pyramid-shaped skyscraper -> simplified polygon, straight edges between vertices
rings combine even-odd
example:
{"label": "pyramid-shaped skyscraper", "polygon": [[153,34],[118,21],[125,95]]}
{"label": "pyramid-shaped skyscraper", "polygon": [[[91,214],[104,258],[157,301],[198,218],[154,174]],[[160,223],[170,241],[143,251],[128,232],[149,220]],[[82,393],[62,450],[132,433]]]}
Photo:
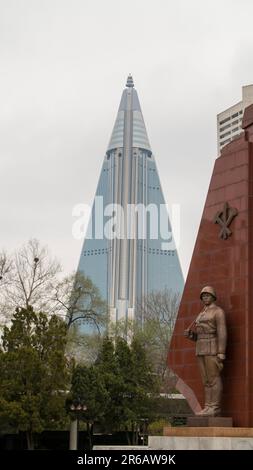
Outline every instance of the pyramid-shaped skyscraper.
{"label": "pyramid-shaped skyscraper", "polygon": [[131,75],[129,75],[122,96],[111,138],[105,155],[87,232],[79,262],[78,270],[88,276],[99,289],[102,296],[108,303],[111,321],[135,318],[137,306],[152,292],[163,291],[167,288],[175,293],[182,293],[184,282],[176,248],[171,232],[171,228],[154,157],[150,145],[138,97]]}

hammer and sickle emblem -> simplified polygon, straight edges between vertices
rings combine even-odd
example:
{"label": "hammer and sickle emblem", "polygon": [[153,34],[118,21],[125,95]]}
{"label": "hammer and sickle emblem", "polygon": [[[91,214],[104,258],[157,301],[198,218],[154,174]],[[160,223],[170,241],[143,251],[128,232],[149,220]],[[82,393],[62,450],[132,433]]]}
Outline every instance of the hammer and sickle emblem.
{"label": "hammer and sickle emblem", "polygon": [[232,233],[232,231],[228,228],[234,218],[238,213],[238,209],[229,207],[227,201],[224,205],[222,210],[217,212],[213,220],[213,222],[219,224],[221,228],[221,230],[219,234],[219,237],[224,240],[226,240]]}

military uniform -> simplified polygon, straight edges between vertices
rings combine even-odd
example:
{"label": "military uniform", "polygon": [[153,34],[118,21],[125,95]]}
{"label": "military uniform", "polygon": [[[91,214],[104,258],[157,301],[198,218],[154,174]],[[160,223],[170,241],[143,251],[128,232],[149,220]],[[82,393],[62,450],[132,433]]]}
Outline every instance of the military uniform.
{"label": "military uniform", "polygon": [[198,316],[195,322],[196,331],[197,335],[196,348],[196,356],[210,355],[214,356],[218,354],[225,354],[226,348],[226,328],[225,315],[223,310],[219,307],[213,303],[209,306],[206,306],[203,310]]}
{"label": "military uniform", "polygon": [[[217,355],[225,355],[227,336],[226,324],[224,311],[213,302],[209,305],[205,306],[198,316],[195,321],[195,332],[189,331],[188,337],[196,342],[196,354],[200,370],[202,382],[205,388],[205,407],[199,414],[212,416],[216,416],[220,414],[221,410],[222,382],[220,374],[223,367],[223,361]],[[205,292],[211,294],[216,301],[216,294],[212,288],[208,287],[202,290],[201,295]]]}

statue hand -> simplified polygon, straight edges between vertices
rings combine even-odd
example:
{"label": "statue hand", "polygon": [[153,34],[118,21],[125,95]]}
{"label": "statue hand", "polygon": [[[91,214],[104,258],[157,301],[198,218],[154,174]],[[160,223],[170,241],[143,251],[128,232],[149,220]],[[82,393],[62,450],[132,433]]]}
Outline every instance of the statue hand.
{"label": "statue hand", "polygon": [[217,353],[217,358],[222,361],[224,361],[226,357],[224,354],[219,353],[218,355]]}
{"label": "statue hand", "polygon": [[193,341],[197,341],[197,333],[194,331],[190,329],[188,329],[184,331],[184,336],[185,336],[189,339]]}

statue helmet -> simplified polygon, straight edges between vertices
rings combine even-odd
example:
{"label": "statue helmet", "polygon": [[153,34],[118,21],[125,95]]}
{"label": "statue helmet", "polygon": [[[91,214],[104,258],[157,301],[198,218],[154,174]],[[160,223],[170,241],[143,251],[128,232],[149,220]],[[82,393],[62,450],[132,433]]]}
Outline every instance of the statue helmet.
{"label": "statue helmet", "polygon": [[205,293],[211,294],[216,301],[217,298],[216,293],[213,287],[209,286],[205,286],[201,291],[200,295],[200,299],[202,299],[202,295]]}

